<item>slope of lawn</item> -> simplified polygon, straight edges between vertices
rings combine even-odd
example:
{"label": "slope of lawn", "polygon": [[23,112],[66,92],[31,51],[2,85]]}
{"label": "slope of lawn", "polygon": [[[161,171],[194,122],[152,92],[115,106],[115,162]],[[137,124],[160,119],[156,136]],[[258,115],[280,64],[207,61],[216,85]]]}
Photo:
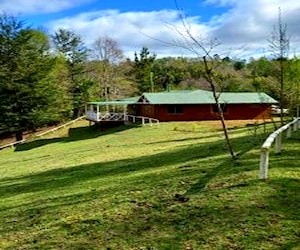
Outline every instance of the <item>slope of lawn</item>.
{"label": "slope of lawn", "polygon": [[300,249],[300,133],[295,131],[293,138],[284,141],[282,155],[270,154],[270,179],[265,182],[258,180],[259,156],[259,148],[273,127],[269,125],[239,127],[235,124],[230,130],[233,146],[239,157],[235,162],[229,158],[218,122],[200,122],[162,123],[158,126],[131,127],[125,126],[105,131],[94,130],[82,122],[77,126],[19,146],[15,149],[0,150],[0,249]]}

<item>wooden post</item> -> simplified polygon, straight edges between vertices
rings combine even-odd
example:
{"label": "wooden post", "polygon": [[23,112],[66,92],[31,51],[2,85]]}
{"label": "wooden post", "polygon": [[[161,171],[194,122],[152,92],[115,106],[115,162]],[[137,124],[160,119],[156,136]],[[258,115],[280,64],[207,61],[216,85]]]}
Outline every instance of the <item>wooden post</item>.
{"label": "wooden post", "polygon": [[275,148],[275,152],[278,153],[276,154],[281,153],[282,145],[282,133],[279,133],[276,138],[275,141],[276,139]]}
{"label": "wooden post", "polygon": [[261,150],[260,165],[259,178],[262,180],[264,180],[268,178],[268,173],[269,157],[269,149],[267,148],[262,148]]}

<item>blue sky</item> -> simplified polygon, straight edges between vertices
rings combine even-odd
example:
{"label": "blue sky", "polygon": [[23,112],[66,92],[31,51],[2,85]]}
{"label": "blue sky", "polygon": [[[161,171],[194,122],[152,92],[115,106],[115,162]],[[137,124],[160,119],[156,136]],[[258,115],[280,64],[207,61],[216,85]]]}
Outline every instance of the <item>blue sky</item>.
{"label": "blue sky", "polygon": [[182,35],[186,36],[186,28],[199,41],[208,48],[212,45],[208,42],[216,38],[219,46],[214,46],[211,53],[240,58],[248,58],[252,56],[268,55],[270,51],[269,41],[272,31],[278,20],[278,7],[282,9],[282,20],[287,24],[291,45],[291,53],[298,53],[298,48],[300,44],[300,5],[299,1],[289,0],[177,0],[178,7],[186,14],[186,25],[184,29],[181,21],[178,17],[175,0],[37,0],[0,0],[0,10],[9,14],[18,16],[34,26],[43,28],[52,34],[59,28],[69,29],[81,36],[89,48],[97,38],[107,36],[116,40],[126,56],[131,57],[143,47],[147,47],[159,57],[168,56],[201,56],[202,50],[192,51],[187,48]]}
{"label": "blue sky", "polygon": [[177,2],[173,0],[165,0],[161,1],[153,0],[143,0],[145,1],[137,0],[88,0],[86,1],[82,1],[82,4],[74,4],[73,7],[67,8],[57,12],[41,13],[36,12],[28,14],[27,16],[25,12],[22,16],[37,25],[46,23],[48,20],[52,20],[58,18],[62,18],[65,16],[72,16],[77,15],[81,13],[93,11],[105,10],[109,10],[113,9],[118,10],[121,12],[147,12],[163,10],[172,10],[176,9],[183,10],[187,15],[196,16],[200,16],[201,21],[205,22],[210,20],[212,16],[221,14],[229,10],[229,6],[215,5],[209,4],[209,1],[189,0],[188,1],[182,0],[177,0]]}

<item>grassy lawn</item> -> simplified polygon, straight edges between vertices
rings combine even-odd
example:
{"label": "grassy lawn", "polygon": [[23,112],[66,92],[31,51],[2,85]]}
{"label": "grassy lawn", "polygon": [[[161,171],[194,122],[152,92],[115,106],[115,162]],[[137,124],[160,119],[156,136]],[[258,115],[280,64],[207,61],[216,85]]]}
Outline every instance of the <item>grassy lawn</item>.
{"label": "grassy lawn", "polygon": [[162,123],[158,126],[132,127],[122,127],[106,131],[96,131],[86,126],[86,122],[79,122],[77,126],[19,146],[15,149],[0,150],[0,249],[187,249],[300,249],[300,133],[296,132],[293,139],[285,140],[281,155],[270,154],[270,179],[265,182],[258,180],[260,146],[272,128],[270,124],[266,126],[253,126],[231,125],[230,134],[235,151],[239,154],[238,160],[232,161],[229,157],[218,122],[194,122]]}

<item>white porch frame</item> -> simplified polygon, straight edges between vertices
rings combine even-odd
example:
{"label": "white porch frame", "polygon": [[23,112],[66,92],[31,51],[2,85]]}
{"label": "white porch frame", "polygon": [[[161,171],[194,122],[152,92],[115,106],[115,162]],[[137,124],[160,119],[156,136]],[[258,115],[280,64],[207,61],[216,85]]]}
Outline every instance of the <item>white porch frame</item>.
{"label": "white porch frame", "polygon": [[[92,121],[96,122],[107,121],[120,121],[125,120],[125,116],[127,115],[127,104],[111,103],[106,102],[104,103],[87,103],[85,109],[85,111],[86,119]],[[117,107],[119,110],[123,108],[122,112],[116,112]]]}
{"label": "white porch frame", "polygon": [[90,102],[86,104],[85,109],[85,115],[87,120],[95,122],[103,122],[118,121],[122,121],[132,123],[141,122],[143,126],[144,124],[149,123],[151,127],[153,123],[154,124],[159,124],[159,120],[152,118],[139,116],[129,115],[127,111],[127,105],[132,104],[129,102],[121,102],[115,101],[117,102]]}

